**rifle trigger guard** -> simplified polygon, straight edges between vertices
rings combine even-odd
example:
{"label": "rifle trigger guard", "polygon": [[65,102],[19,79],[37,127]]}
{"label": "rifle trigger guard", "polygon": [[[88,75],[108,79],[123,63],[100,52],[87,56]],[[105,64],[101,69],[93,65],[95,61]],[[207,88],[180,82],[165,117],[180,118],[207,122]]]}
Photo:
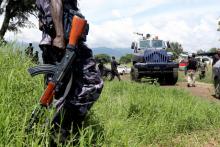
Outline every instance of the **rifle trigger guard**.
{"label": "rifle trigger guard", "polygon": [[55,65],[48,64],[44,64],[42,65],[36,66],[28,69],[28,71],[32,77],[33,77],[40,74],[55,74],[56,70],[57,70],[57,66]]}

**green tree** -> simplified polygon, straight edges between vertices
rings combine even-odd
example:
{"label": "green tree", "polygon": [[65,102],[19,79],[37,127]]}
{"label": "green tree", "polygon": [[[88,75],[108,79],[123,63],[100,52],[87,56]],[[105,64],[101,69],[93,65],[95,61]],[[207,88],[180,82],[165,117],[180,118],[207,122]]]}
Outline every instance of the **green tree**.
{"label": "green tree", "polygon": [[98,63],[101,59],[102,60],[106,63],[112,62],[111,61],[111,57],[109,55],[105,54],[97,54],[96,56],[95,54],[95,59]]}
{"label": "green tree", "polygon": [[218,49],[216,48],[212,48],[208,51],[211,52],[217,52]]}
{"label": "green tree", "polygon": [[[6,2],[2,9],[1,7],[0,15],[4,14],[4,18],[2,26],[0,30],[0,40],[3,39],[4,36],[7,30],[16,32],[19,31],[19,28],[28,27],[32,27],[35,25],[28,20],[28,19],[30,15],[31,14],[35,15],[36,9],[35,4],[35,0],[6,0]],[[2,2],[4,1],[0,0],[0,4],[2,4]]]}
{"label": "green tree", "polygon": [[121,57],[119,61],[121,63],[125,64],[130,63],[133,55],[131,54],[126,54],[126,55]]}
{"label": "green tree", "polygon": [[200,48],[197,52],[197,54],[201,53],[205,53],[205,51],[201,49]]}
{"label": "green tree", "polygon": [[170,44],[170,48],[167,48],[168,53],[169,52],[172,52],[174,55],[174,59],[177,59],[182,52],[183,54],[183,48],[181,44],[177,42],[171,42]]}

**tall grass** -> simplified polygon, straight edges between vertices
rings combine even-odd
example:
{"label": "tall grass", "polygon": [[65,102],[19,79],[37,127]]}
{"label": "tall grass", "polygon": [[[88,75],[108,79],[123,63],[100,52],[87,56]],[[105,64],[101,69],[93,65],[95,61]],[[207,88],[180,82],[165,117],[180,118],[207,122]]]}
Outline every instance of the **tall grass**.
{"label": "tall grass", "polygon": [[[169,141],[181,134],[186,134],[200,130],[206,130],[220,128],[220,105],[194,97],[189,96],[186,92],[175,89],[163,89],[157,86],[135,83],[127,81],[119,82],[105,82],[105,87],[100,98],[90,112],[83,126],[79,131],[81,137],[77,137],[78,141],[74,145],[81,146],[137,146],[156,145],[165,143],[169,145]],[[29,59],[10,49],[13,47],[9,45],[1,48],[0,53],[0,140],[0,146],[48,146],[48,141],[49,131],[40,125],[35,128],[32,133],[26,134],[24,130],[27,119],[30,115],[34,107],[38,103],[38,99],[43,89],[43,84],[42,77],[31,78],[27,72],[27,68],[33,65]],[[74,133],[68,145],[71,146],[74,141]]]}

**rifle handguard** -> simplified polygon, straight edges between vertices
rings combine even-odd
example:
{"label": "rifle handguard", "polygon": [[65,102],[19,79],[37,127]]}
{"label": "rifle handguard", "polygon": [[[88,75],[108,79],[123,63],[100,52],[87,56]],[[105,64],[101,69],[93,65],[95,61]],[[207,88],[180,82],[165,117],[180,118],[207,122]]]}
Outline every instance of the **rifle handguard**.
{"label": "rifle handguard", "polygon": [[50,105],[51,104],[53,100],[54,90],[56,86],[55,83],[51,82],[49,82],[46,89],[45,90],[44,94],[41,96],[40,103],[41,105],[46,107]]}

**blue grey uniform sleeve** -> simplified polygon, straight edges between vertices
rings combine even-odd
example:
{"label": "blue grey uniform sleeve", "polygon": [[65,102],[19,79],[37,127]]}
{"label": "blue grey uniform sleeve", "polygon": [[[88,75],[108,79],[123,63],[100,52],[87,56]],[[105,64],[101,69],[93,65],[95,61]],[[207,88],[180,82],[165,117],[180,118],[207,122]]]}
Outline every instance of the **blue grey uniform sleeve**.
{"label": "blue grey uniform sleeve", "polygon": [[37,8],[39,11],[38,16],[39,20],[42,24],[39,29],[42,31],[42,38],[40,42],[40,45],[51,45],[52,40],[51,35],[50,33],[53,27],[53,23],[50,9],[50,1],[48,0],[36,0],[36,4]]}

